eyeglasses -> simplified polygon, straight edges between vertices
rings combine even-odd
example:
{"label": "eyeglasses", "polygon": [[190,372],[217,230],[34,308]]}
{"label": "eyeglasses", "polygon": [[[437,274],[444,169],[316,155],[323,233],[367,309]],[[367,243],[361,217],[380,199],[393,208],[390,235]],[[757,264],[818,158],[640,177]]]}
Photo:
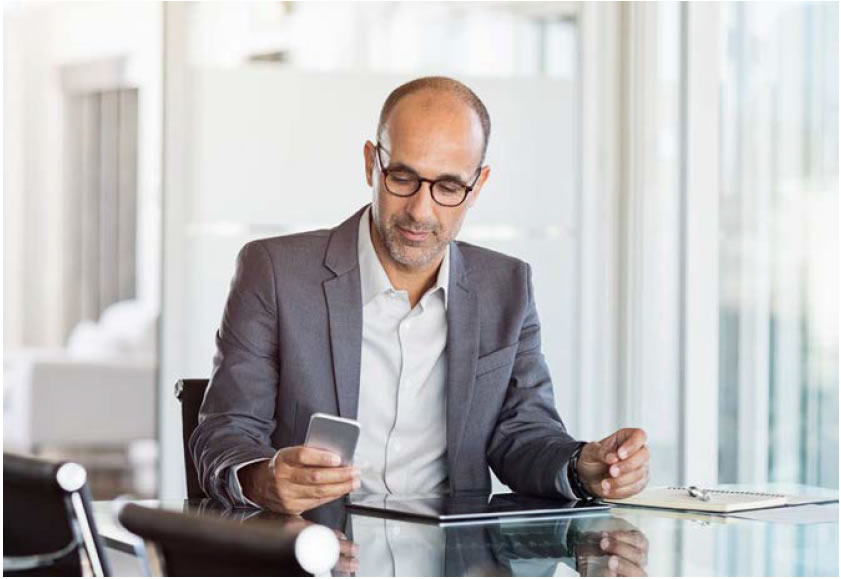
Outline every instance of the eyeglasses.
{"label": "eyeglasses", "polygon": [[477,183],[481,172],[481,166],[477,169],[475,178],[469,186],[451,177],[447,177],[435,180],[426,179],[409,170],[403,168],[387,169],[381,160],[381,149],[390,155],[389,151],[377,143],[376,147],[377,157],[384,180],[385,189],[391,194],[401,197],[410,197],[419,191],[423,182],[429,183],[431,195],[434,201],[440,205],[447,207],[453,207],[461,205]]}

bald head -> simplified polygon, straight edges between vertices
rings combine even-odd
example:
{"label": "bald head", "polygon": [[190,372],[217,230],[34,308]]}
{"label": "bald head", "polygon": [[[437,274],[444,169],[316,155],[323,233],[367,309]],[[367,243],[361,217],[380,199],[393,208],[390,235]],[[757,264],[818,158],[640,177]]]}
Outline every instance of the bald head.
{"label": "bald head", "polygon": [[[380,140],[387,126],[392,112],[397,105],[407,97],[414,95],[419,98],[411,99],[419,106],[433,106],[442,100],[469,108],[476,116],[481,126],[483,136],[482,159],[483,163],[486,153],[490,134],[490,117],[483,103],[473,91],[461,82],[447,77],[439,77],[424,77],[413,80],[398,87],[388,96],[381,110],[377,131],[377,136]],[[429,97],[422,99],[421,96]]]}

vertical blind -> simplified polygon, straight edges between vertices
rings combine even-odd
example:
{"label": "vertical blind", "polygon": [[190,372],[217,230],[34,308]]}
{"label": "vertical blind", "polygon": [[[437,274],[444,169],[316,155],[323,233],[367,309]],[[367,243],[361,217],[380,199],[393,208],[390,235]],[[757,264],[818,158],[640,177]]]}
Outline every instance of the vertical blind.
{"label": "vertical blind", "polygon": [[104,309],[117,301],[134,298],[136,293],[137,155],[137,89],[120,89],[74,95],[68,98],[66,142],[67,174],[67,198],[65,225],[65,335],[81,320],[97,320]]}

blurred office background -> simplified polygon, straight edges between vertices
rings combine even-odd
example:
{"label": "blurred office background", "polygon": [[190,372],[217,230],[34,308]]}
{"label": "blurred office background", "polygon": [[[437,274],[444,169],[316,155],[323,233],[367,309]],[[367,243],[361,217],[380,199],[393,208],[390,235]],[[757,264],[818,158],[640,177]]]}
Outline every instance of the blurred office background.
{"label": "blurred office background", "polygon": [[379,108],[391,88],[418,75],[443,74],[461,78],[485,100],[494,122],[488,161],[494,170],[460,237],[523,258],[532,264],[547,360],[553,373],[558,410],[575,436],[594,440],[622,425],[642,425],[651,436],[652,484],[778,481],[838,487],[838,3],[577,3],[573,2],[325,3],[302,2],[80,3],[4,3],[4,304],[4,450],[75,459],[89,467],[97,499],[120,495],[179,497],[184,495],[180,416],[172,385],[181,377],[209,377],[216,331],[239,247],[251,239],[337,224],[370,199],[363,173],[362,144],[373,136]]}

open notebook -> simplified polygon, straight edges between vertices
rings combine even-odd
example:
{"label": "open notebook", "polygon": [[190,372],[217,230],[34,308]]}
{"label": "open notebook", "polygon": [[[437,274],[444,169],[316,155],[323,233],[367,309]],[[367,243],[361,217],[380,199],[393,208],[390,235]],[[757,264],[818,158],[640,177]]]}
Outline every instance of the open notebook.
{"label": "open notebook", "polygon": [[788,503],[786,496],[781,494],[709,489],[699,489],[709,493],[709,500],[705,501],[690,495],[687,487],[656,487],[647,489],[632,497],[625,499],[604,500],[604,502],[626,505],[685,510],[724,513],[783,506]]}

